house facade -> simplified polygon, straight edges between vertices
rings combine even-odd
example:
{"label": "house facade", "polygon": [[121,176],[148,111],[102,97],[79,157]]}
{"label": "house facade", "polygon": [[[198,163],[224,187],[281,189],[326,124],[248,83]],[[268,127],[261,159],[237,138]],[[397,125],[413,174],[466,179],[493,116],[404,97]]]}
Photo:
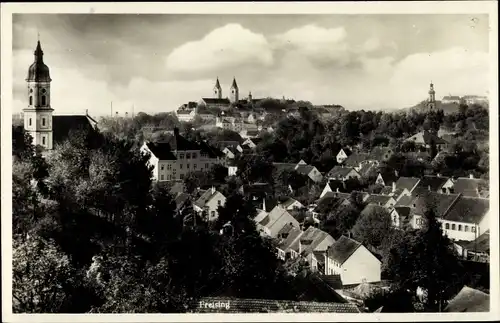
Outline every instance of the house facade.
{"label": "house facade", "polygon": [[355,179],[353,178],[361,179],[361,176],[354,168],[350,167],[338,166],[336,166],[330,170],[327,174],[328,179],[338,180],[345,181],[349,179]]}
{"label": "house facade", "polygon": [[141,146],[141,151],[150,154],[149,164],[153,166],[153,178],[158,181],[172,181],[183,180],[188,173],[198,171],[208,171],[213,165],[222,163],[222,161],[217,155],[214,149],[205,144],[190,141],[181,136],[178,129],[176,127],[174,134],[169,142],[156,143],[146,142]]}
{"label": "house facade", "polygon": [[363,282],[371,283],[380,282],[381,278],[381,261],[377,258],[365,247],[360,243],[343,235],[342,237],[329,247],[326,253],[325,266],[325,274],[330,275],[341,275],[342,285],[350,285],[359,284]]}
{"label": "house facade", "polygon": [[348,158],[348,154],[347,153],[344,149],[340,149],[340,150],[336,156],[337,163],[340,164],[341,164]]}
{"label": "house facade", "polygon": [[218,217],[218,208],[225,205],[226,198],[223,194],[219,192],[213,187],[206,191],[194,202],[193,207],[195,212],[201,213],[205,212],[208,218],[208,221],[215,221]]}

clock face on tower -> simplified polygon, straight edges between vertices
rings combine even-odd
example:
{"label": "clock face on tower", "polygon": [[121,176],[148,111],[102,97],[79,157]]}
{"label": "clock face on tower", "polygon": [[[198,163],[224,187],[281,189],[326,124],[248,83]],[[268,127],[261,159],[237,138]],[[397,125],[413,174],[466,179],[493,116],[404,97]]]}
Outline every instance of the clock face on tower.
{"label": "clock face on tower", "polygon": [[46,89],[43,88],[41,91],[42,94],[45,94],[46,93]]}

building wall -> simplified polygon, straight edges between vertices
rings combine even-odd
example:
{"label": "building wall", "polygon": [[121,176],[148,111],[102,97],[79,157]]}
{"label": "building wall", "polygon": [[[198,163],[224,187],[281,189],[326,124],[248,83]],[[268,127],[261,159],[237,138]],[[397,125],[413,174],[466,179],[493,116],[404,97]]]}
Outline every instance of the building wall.
{"label": "building wall", "polygon": [[317,183],[322,181],[323,177],[323,176],[315,167],[308,175],[311,180]]}
{"label": "building wall", "polygon": [[179,121],[188,122],[194,120],[195,115],[195,111],[194,110],[187,114],[177,114]]}
{"label": "building wall", "polygon": [[226,197],[219,192],[215,192],[217,193],[210,199],[206,205],[208,208],[208,217],[209,221],[213,221],[217,219],[218,217],[218,207],[220,206],[224,206],[226,201]]}
{"label": "building wall", "polygon": [[341,150],[337,155],[336,157],[337,161],[337,163],[341,164],[342,163],[346,160],[348,156],[347,156],[343,150]]}
{"label": "building wall", "polygon": [[[478,224],[468,223],[464,222],[450,221],[442,219],[437,219],[441,224],[442,231],[447,237],[453,240],[473,241],[479,236],[478,231],[480,230]],[[421,228],[423,226],[424,220],[421,215],[416,215],[412,217],[410,223],[412,228],[417,229]]]}
{"label": "building wall", "polygon": [[342,265],[339,271],[341,276],[342,282],[344,285],[357,284],[362,283],[365,279],[367,283],[380,282],[381,278],[381,262],[363,246],[360,246]]}

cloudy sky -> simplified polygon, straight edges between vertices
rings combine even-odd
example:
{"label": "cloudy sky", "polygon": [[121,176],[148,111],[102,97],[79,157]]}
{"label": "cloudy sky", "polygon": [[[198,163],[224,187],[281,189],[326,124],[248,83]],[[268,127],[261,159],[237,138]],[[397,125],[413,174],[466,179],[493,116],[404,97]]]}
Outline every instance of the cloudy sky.
{"label": "cloudy sky", "polygon": [[15,14],[13,18],[13,55],[14,111],[20,111],[27,103],[25,77],[29,66],[33,61],[33,53],[39,32],[45,61],[50,68],[52,80],[52,106],[57,114],[90,113],[97,116],[109,113],[111,100],[114,110],[123,113],[132,109],[149,113],[171,111],[187,101],[197,101],[202,97],[210,97],[216,77],[220,79],[224,97],[228,94],[233,76],[237,79],[241,97],[246,97],[250,90],[255,97],[286,97],[311,101],[315,104],[340,104],[349,109],[395,109],[410,106],[426,98],[429,82],[434,81],[438,99],[445,95],[485,94],[489,87],[488,16],[464,15],[167,15]]}

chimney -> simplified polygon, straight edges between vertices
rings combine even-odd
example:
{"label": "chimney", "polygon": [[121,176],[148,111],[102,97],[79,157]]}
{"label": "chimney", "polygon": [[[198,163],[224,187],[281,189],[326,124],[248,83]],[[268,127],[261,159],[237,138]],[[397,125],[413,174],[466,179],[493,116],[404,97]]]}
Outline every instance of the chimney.
{"label": "chimney", "polygon": [[339,188],[337,186],[336,191],[337,192],[339,192]]}
{"label": "chimney", "polygon": [[265,197],[264,199],[263,197],[263,202],[262,206],[264,211],[266,211]]}
{"label": "chimney", "polygon": [[88,116],[88,109],[86,109],[86,116]]}
{"label": "chimney", "polygon": [[472,174],[470,174],[469,177],[470,179],[474,179],[474,175]]}
{"label": "chimney", "polygon": [[396,189],[396,182],[393,182],[392,185],[392,193],[395,193]]}
{"label": "chimney", "polygon": [[212,194],[215,194],[215,187],[213,186],[212,185],[211,190]]}
{"label": "chimney", "polygon": [[177,136],[179,135],[179,128],[175,127],[174,130],[174,135]]}
{"label": "chimney", "polygon": [[399,174],[397,170],[395,170],[394,173],[396,177],[399,177]]}

